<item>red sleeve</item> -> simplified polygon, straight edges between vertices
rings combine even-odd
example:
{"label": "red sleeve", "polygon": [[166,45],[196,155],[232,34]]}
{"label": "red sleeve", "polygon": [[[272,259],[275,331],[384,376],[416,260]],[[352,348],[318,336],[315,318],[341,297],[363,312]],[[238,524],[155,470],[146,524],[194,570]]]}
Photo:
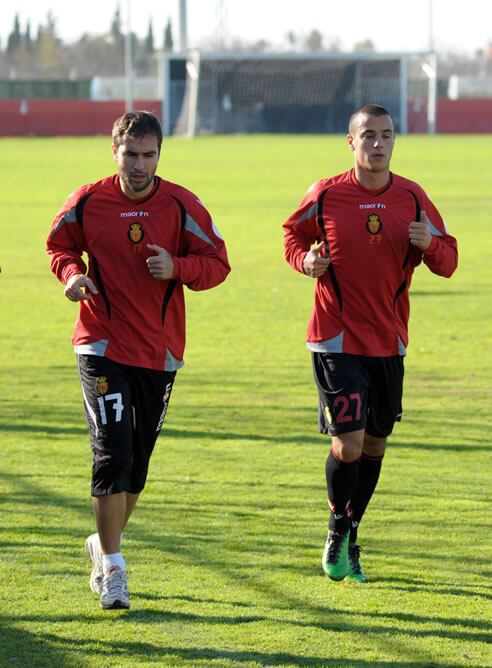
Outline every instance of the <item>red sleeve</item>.
{"label": "red sleeve", "polygon": [[422,208],[428,217],[432,240],[429,246],[423,253],[423,261],[433,273],[445,277],[449,277],[453,274],[457,267],[458,261],[458,255],[457,242],[456,238],[450,235],[439,212],[432,202],[424,193],[424,200],[422,204]]}
{"label": "red sleeve", "polygon": [[50,268],[61,283],[66,284],[73,274],[86,274],[87,267],[82,258],[82,253],[86,250],[85,241],[82,229],[77,220],[77,204],[85,190],[81,188],[70,196],[54,219],[46,244],[46,249],[50,259]]}
{"label": "red sleeve", "polygon": [[318,204],[318,200],[321,190],[319,184],[314,184],[309,190],[297,209],[287,220],[283,225],[284,233],[284,250],[285,258],[292,268],[303,274],[303,261],[312,244],[321,240],[320,232],[317,224]]}
{"label": "red sleeve", "polygon": [[191,196],[182,198],[185,218],[183,236],[179,257],[173,257],[174,269],[173,278],[179,280],[189,288],[198,291],[212,288],[224,281],[230,271],[225,243],[208,212],[199,201]]}

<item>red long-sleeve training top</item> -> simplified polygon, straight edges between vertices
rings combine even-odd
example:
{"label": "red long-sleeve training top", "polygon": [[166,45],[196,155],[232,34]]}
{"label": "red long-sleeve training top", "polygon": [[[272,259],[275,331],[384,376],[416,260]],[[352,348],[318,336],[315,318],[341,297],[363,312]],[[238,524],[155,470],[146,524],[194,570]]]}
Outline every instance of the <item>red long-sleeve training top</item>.
{"label": "red long-sleeve training top", "polygon": [[[284,224],[285,258],[294,269],[303,273],[303,259],[313,243],[324,241],[324,253],[332,259],[329,268],[316,282],[314,305],[307,333],[307,347],[313,351],[374,356],[404,355],[408,344],[409,288],[414,268],[423,261],[433,273],[449,278],[457,267],[457,241],[448,232],[437,209],[419,185],[392,173],[386,187],[378,191],[368,190],[359,185],[353,169],[334,177],[318,181],[311,187],[298,208]],[[422,210],[428,215],[432,241],[424,252],[409,243],[408,225],[413,221],[419,221]]]}
{"label": "red long-sleeve training top", "polygon": [[[125,196],[120,187],[118,175],[113,175],[95,183],[84,186],[74,192],[54,219],[47,242],[51,270],[64,285],[74,273],[87,273],[99,290],[92,300],[82,300],[72,339],[76,352],[101,355],[123,364],[154,369],[173,371],[183,365],[185,342],[185,310],[183,284],[193,290],[206,290],[223,282],[230,270],[224,241],[206,209],[194,194],[180,186],[156,177],[152,191],[145,199],[134,200]],[[170,252],[174,265],[174,272],[171,280],[156,280],[147,270],[146,258],[157,253],[147,248],[147,244],[155,244]],[[88,258],[88,269],[82,257],[84,252]]]}

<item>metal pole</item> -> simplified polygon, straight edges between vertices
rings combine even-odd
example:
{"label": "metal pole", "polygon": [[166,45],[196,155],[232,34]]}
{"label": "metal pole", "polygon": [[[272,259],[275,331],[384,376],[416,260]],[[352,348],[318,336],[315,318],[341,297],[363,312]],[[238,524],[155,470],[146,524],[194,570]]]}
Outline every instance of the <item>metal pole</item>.
{"label": "metal pole", "polygon": [[169,136],[171,133],[171,92],[170,69],[170,58],[169,54],[162,52],[160,61],[161,65],[160,70],[159,81],[161,81],[163,86],[161,99],[162,101],[162,116],[163,132],[165,136]]}
{"label": "metal pole", "polygon": [[216,24],[217,46],[220,50],[224,50],[227,36],[227,12],[225,2],[225,0],[216,0]]}
{"label": "metal pole", "polygon": [[428,9],[429,47],[429,64],[424,69],[428,77],[428,105],[427,110],[428,134],[436,134],[437,100],[437,54],[435,50],[433,23],[433,0],[428,0]]}
{"label": "metal pole", "polygon": [[179,7],[179,22],[180,44],[180,51],[184,52],[188,49],[187,28],[187,4],[186,0],[180,0]]}
{"label": "metal pole", "polygon": [[196,50],[191,52],[190,57],[187,63],[187,71],[190,81],[189,108],[189,112],[187,134],[187,138],[192,138],[196,135],[197,115],[198,94],[200,67],[200,52]]}
{"label": "metal pole", "polygon": [[437,54],[433,52],[429,55],[430,65],[430,74],[428,84],[429,88],[428,99],[428,134],[435,134],[437,129],[436,125],[437,107]]}
{"label": "metal pole", "polygon": [[132,56],[132,46],[131,23],[131,0],[127,0],[127,15],[125,41],[125,107],[127,113],[133,111],[133,79]]}
{"label": "metal pole", "polygon": [[428,25],[429,31],[429,50],[431,53],[434,52],[434,43],[433,20],[433,0],[428,0],[428,13],[429,21]]}
{"label": "metal pole", "polygon": [[406,56],[402,56],[400,59],[400,134],[408,134],[408,64]]}

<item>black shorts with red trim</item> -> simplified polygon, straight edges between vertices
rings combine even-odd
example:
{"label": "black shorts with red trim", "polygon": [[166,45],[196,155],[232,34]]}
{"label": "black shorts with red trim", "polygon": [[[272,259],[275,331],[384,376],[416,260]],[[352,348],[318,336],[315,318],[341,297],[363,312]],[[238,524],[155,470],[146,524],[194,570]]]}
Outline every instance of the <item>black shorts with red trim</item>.
{"label": "black shorts with red trim", "polygon": [[384,438],[391,434],[395,422],[401,420],[404,367],[402,356],[380,357],[371,357],[337,353],[312,352],[312,358],[314,375],[319,397],[319,429],[321,433],[336,435],[363,429],[373,437]]}
{"label": "black shorts with red trim", "polygon": [[93,355],[78,355],[78,365],[93,455],[92,482],[92,496],[112,494],[122,492],[139,493],[145,486],[151,454],[165,418],[176,373],[123,365],[106,358]]}

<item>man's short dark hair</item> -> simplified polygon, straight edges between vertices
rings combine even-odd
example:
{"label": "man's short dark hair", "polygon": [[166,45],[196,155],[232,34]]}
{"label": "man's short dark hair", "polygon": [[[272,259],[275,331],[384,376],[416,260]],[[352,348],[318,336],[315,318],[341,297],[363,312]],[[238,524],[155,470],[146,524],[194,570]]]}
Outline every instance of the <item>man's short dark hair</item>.
{"label": "man's short dark hair", "polygon": [[393,121],[392,117],[390,113],[386,108],[381,105],[373,104],[366,104],[357,110],[350,116],[349,123],[349,133],[351,133],[353,124],[357,116],[361,114],[378,117],[383,116],[388,116]]}
{"label": "man's short dark hair", "polygon": [[113,145],[118,147],[124,140],[126,135],[133,137],[141,137],[147,135],[153,135],[157,138],[159,153],[161,148],[162,140],[162,129],[159,121],[153,113],[146,111],[134,111],[126,113],[117,119],[114,123],[112,133],[112,141]]}

